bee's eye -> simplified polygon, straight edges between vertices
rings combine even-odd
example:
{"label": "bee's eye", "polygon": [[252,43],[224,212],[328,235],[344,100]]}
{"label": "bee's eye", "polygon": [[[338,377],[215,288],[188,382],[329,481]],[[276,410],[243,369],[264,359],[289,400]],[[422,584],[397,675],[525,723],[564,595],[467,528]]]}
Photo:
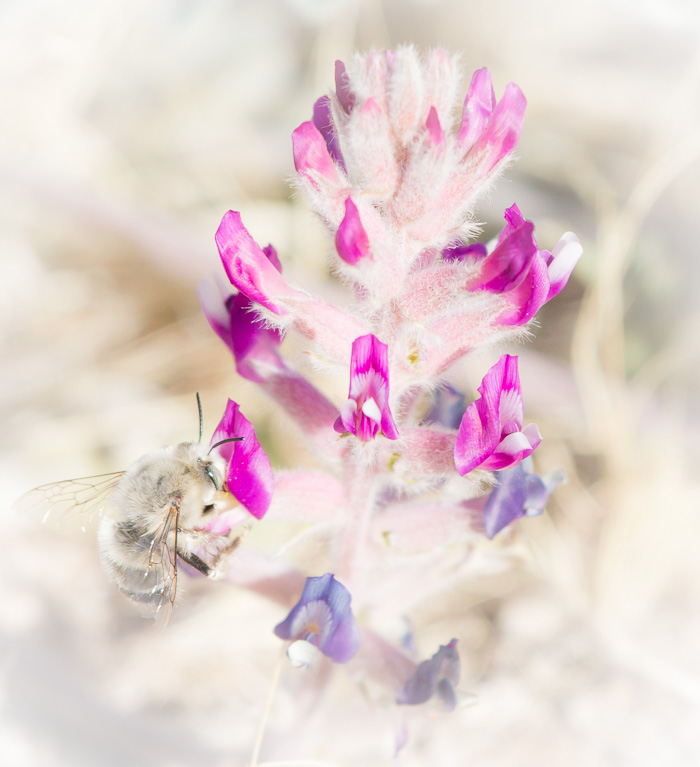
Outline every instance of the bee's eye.
{"label": "bee's eye", "polygon": [[207,466],[206,471],[207,475],[216,489],[219,490],[221,487],[221,479],[217,470],[212,466]]}

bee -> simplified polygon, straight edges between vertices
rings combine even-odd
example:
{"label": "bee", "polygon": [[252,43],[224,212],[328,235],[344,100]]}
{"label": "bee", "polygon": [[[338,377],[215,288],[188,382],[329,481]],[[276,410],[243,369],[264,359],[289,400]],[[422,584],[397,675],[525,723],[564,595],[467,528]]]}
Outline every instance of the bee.
{"label": "bee", "polygon": [[[200,442],[186,442],[161,448],[139,458],[127,471],[64,481],[43,485],[22,496],[15,505],[19,512],[40,511],[45,522],[48,518],[79,516],[82,520],[96,512],[100,515],[97,538],[100,561],[107,578],[128,598],[139,605],[144,616],[153,618],[163,627],[167,624],[176,595],[178,558],[207,577],[216,577],[218,562],[238,545],[241,538],[207,532],[206,525],[227,503],[227,494],[223,493],[227,463],[215,450],[223,443],[244,439],[239,437],[225,439],[208,448],[201,444],[202,418],[201,403],[197,394],[200,426]],[[211,555],[209,563],[203,558],[205,549]]]}

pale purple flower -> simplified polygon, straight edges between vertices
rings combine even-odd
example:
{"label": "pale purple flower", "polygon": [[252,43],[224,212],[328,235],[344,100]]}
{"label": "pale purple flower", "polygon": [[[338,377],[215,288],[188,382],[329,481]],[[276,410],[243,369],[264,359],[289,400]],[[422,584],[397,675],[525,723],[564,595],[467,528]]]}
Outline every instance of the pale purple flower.
{"label": "pale purple flower", "polygon": [[352,433],[362,442],[367,442],[373,439],[380,433],[392,440],[398,438],[398,432],[389,407],[388,347],[371,334],[356,339],[353,343],[350,366],[350,379],[349,398],[341,407],[340,414],[334,425],[335,430],[341,434]]}
{"label": "pale purple flower", "polygon": [[491,492],[483,509],[484,532],[491,539],[505,527],[518,519],[541,514],[554,488],[564,480],[563,470],[555,470],[542,477],[527,470],[526,461],[511,468],[494,472],[497,484]]}
{"label": "pale purple flower", "polygon": [[225,482],[228,491],[255,517],[261,520],[270,505],[274,479],[269,459],[257,439],[254,428],[240,411],[238,404],[229,399],[225,412],[211,440],[211,445],[235,437],[243,437],[241,441],[229,442],[219,446],[218,451],[227,463]]}
{"label": "pale purple flower", "polygon": [[301,640],[312,644],[333,661],[337,663],[345,663],[353,657],[358,649],[360,637],[359,630],[351,608],[351,596],[347,589],[329,572],[322,576],[307,578],[301,597],[285,619],[275,627],[274,633],[283,640]]}
{"label": "pale purple flower", "polygon": [[523,402],[518,370],[518,357],[506,354],[489,370],[478,389],[481,397],[467,407],[460,425],[454,451],[455,463],[458,473],[464,475],[477,468],[488,470],[506,469],[515,465],[531,454],[541,441],[537,425],[531,424],[523,429]]}
{"label": "pale purple flower", "polygon": [[330,98],[324,95],[315,102],[313,110],[313,123],[323,137],[330,156],[339,166],[344,172],[346,169],[338,141],[338,135],[335,126],[330,105]]}
{"label": "pale purple flower", "polygon": [[460,677],[460,661],[456,646],[458,641],[454,638],[446,645],[441,645],[438,651],[428,660],[421,662],[414,673],[403,686],[396,696],[396,703],[400,705],[417,705],[425,703],[435,696],[446,711],[453,711],[458,703],[455,689]]}

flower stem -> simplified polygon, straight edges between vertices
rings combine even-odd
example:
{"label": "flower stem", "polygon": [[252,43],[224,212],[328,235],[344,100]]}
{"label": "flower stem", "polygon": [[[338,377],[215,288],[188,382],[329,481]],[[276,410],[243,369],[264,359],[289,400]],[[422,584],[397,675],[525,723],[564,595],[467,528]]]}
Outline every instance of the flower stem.
{"label": "flower stem", "polygon": [[278,684],[285,655],[286,645],[284,645],[277,662],[274,668],[270,686],[253,747],[249,767],[257,767],[260,752],[267,723],[270,713],[275,692]]}

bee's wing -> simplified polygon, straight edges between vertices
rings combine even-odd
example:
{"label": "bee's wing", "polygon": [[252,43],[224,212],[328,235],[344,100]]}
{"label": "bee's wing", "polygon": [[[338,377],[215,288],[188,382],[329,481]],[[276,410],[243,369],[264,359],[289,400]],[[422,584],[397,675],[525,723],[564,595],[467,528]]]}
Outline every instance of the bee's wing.
{"label": "bee's wing", "polygon": [[42,485],[26,493],[13,504],[13,508],[24,516],[42,523],[50,520],[58,525],[69,527],[78,522],[82,528],[95,512],[101,514],[107,503],[109,497],[125,472],[115,472],[109,474],[66,480]]}
{"label": "bee's wing", "polygon": [[143,572],[132,571],[126,574],[125,585],[132,599],[141,605],[142,616],[150,618],[154,618],[158,627],[164,629],[169,620],[176,594],[177,580],[177,566],[176,559],[179,505],[173,504],[169,508],[161,525],[153,536],[145,536],[144,546],[149,552],[148,568]]}

